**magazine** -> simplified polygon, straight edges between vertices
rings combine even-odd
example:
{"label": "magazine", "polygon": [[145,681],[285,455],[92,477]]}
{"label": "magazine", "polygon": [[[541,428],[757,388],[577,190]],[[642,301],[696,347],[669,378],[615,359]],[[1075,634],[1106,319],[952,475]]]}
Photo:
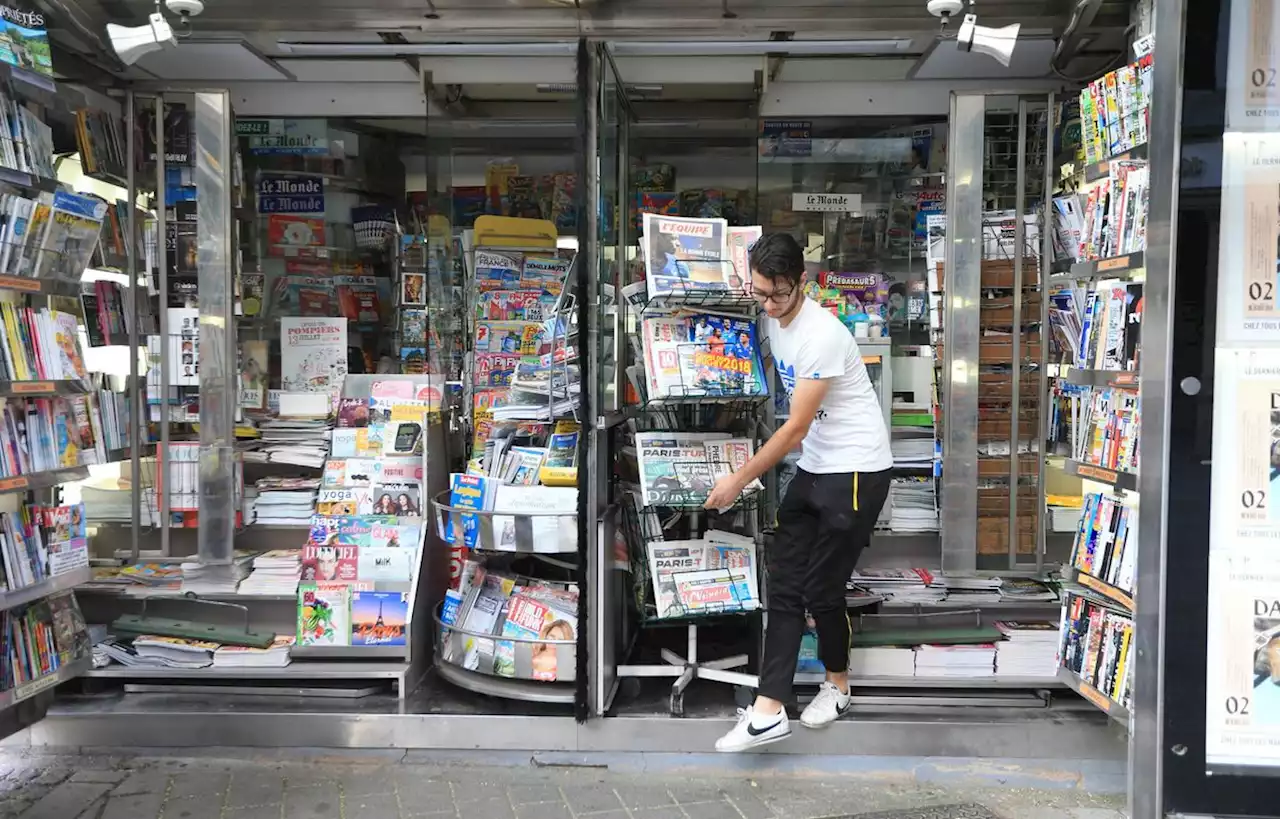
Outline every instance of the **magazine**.
{"label": "magazine", "polygon": [[98,198],[57,191],[54,196],[50,215],[35,263],[34,276],[38,278],[60,278],[73,279],[88,266],[99,239],[107,204]]}
{"label": "magazine", "polygon": [[[541,594],[536,591],[523,591],[512,596],[501,631],[501,636],[521,638],[527,640],[540,638],[551,641],[571,641],[576,639],[577,623],[576,601],[566,595]],[[536,643],[532,646],[530,675],[534,680],[555,681],[558,677],[558,646],[551,643]],[[516,644],[512,641],[500,641],[496,643],[494,674],[511,677],[516,675]]]}
{"label": "magazine", "polygon": [[239,404],[241,408],[259,410],[266,409],[267,384],[269,371],[269,343],[264,340],[242,341],[240,370],[241,374]]}
{"label": "magazine", "polygon": [[408,597],[406,593],[400,592],[357,591],[353,594],[351,604],[351,646],[379,645],[390,646],[402,646],[406,644],[406,628],[408,620]]}
{"label": "magazine", "polygon": [[730,285],[728,271],[732,270],[727,241],[728,227],[725,219],[692,219],[645,213],[643,217],[643,241],[646,279],[650,298],[699,290],[728,290]]}
{"label": "magazine", "polygon": [[297,644],[301,646],[320,645],[349,645],[351,638],[350,620],[351,588],[344,584],[312,583],[302,583],[298,590]]}
{"label": "magazine", "polygon": [[644,360],[648,376],[648,398],[656,400],[697,396],[749,396],[766,395],[768,391],[760,356],[757,329],[754,322],[745,318],[709,313],[647,318],[642,322]]}
{"label": "magazine", "polygon": [[281,368],[283,389],[287,392],[327,392],[336,395],[340,390],[347,371],[347,320],[343,318],[308,318],[282,317],[281,322]]}
{"label": "magazine", "polygon": [[530,518],[533,552],[561,552],[577,548],[577,488],[572,487],[498,485],[493,510],[509,514],[493,516],[494,533],[500,548],[518,549],[516,520],[510,513],[537,513],[535,517]]}

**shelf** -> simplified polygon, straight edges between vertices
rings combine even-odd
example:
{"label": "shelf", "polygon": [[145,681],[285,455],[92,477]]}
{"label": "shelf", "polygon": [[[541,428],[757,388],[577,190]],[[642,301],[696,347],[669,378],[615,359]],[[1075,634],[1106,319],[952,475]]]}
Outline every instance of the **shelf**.
{"label": "shelf", "polygon": [[59,395],[75,395],[87,393],[91,389],[81,382],[62,380],[36,380],[32,381],[0,381],[0,397],[8,398],[17,397],[35,397]]}
{"label": "shelf", "polygon": [[409,649],[407,645],[398,646],[386,645],[384,646],[294,646],[289,653],[295,659],[321,660],[349,660],[402,659],[407,657]]}
{"label": "shelf", "polygon": [[1144,143],[1122,153],[1101,161],[1086,165],[1082,168],[1086,183],[1091,183],[1107,177],[1110,172],[1110,163],[1128,160],[1147,160],[1147,144]]}
{"label": "shelf", "polygon": [[[132,459],[132,448],[128,447],[117,449],[112,449],[107,451],[107,457],[104,463],[107,464],[127,461]],[[148,443],[143,446],[139,454],[141,458],[153,457],[156,453],[156,443]]]}
{"label": "shelf", "polygon": [[34,175],[29,173],[6,167],[0,165],[0,181],[13,185],[26,188],[33,191],[52,193],[60,189],[61,184],[58,180]]}
{"label": "shelf", "polygon": [[69,482],[87,479],[89,475],[88,466],[80,466],[68,468],[32,473],[16,476],[0,478],[0,494],[50,488]]}
{"label": "shelf", "polygon": [[1139,382],[1139,373],[1131,371],[1124,371],[1083,369],[1070,366],[1063,368],[1065,372],[1064,378],[1069,383],[1082,386],[1101,387],[1116,387],[1137,389]]}
{"label": "shelf", "polygon": [[1136,492],[1138,488],[1138,474],[1130,472],[1112,469],[1068,459],[1063,462],[1062,469],[1068,474],[1095,482],[1107,484],[1119,490]]}
{"label": "shelf", "polygon": [[81,584],[89,581],[92,575],[90,567],[86,567],[52,577],[32,585],[5,592],[0,592],[0,611],[6,611],[60,592],[70,590]]}
{"label": "shelf", "polygon": [[[974,677],[859,677],[851,675],[848,682],[852,688],[906,688],[961,689],[975,688],[990,689],[1059,688],[1065,683],[1057,677],[1019,677],[990,675]],[[819,685],[825,678],[825,674],[814,672],[801,672],[796,674],[795,683],[801,685]]]}
{"label": "shelf", "polygon": [[1066,668],[1060,667],[1057,674],[1058,681],[1080,695],[1116,721],[1127,726],[1130,721],[1130,714],[1125,707],[1104,695],[1096,688],[1082,680],[1078,675]]}
{"label": "shelf", "polygon": [[1061,606],[1061,600],[1047,601],[1023,601],[1003,600],[992,603],[978,603],[963,601],[944,600],[936,603],[921,603],[886,601],[881,604],[881,608],[892,609],[979,610],[1015,610],[1046,609],[1058,610]]}
{"label": "shelf", "polygon": [[26,277],[8,276],[0,276],[0,290],[4,290],[43,295],[77,297],[81,294],[81,284],[78,282],[59,279],[38,279]]}
{"label": "shelf", "polygon": [[0,692],[0,710],[7,709],[21,702],[53,688],[62,683],[83,676],[91,667],[91,657],[85,657],[61,667],[55,672],[25,683],[7,691]]}
{"label": "shelf", "polygon": [[1124,591],[1094,576],[1076,569],[1072,569],[1069,580],[1094,592],[1120,605],[1132,613],[1135,605],[1132,594]]}
{"label": "shelf", "polygon": [[1145,269],[1145,254],[1142,250],[1127,254],[1103,259],[1077,262],[1070,265],[1068,272],[1049,276],[1050,283],[1088,279],[1113,278]]}
{"label": "shelf", "polygon": [[126,679],[232,680],[247,679],[272,680],[295,680],[300,679],[323,680],[378,679],[400,680],[407,673],[408,664],[401,662],[367,663],[351,662],[325,662],[295,661],[283,668],[223,667],[187,668],[133,667],[117,664],[85,672],[83,676],[91,678]]}

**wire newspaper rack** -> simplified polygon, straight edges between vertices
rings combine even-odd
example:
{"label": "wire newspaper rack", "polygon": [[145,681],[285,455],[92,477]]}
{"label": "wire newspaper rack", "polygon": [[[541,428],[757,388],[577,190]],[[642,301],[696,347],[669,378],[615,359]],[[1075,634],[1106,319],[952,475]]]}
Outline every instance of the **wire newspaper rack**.
{"label": "wire newspaper rack", "polygon": [[[695,263],[700,266],[721,266],[729,275],[721,275],[721,281],[701,282],[690,279],[664,279],[658,292],[650,293],[648,280],[637,282],[623,289],[623,297],[630,308],[643,318],[680,309],[710,310],[756,316],[761,308],[749,291],[750,280],[742,276],[732,259],[698,259]],[[736,288],[730,285],[733,281],[739,283]]]}

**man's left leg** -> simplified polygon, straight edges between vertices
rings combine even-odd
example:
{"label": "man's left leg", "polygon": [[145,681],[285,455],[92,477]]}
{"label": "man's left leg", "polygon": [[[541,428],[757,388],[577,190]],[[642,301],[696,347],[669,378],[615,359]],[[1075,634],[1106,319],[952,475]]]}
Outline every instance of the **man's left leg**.
{"label": "man's left leg", "polygon": [[889,490],[890,471],[821,476],[814,500],[820,511],[821,528],[812,550],[806,582],[807,604],[817,630],[819,657],[826,670],[826,680],[802,714],[800,723],[811,728],[825,727],[843,715],[849,706],[848,667],[850,651],[850,626],[846,603],[847,584],[862,551],[867,547]]}

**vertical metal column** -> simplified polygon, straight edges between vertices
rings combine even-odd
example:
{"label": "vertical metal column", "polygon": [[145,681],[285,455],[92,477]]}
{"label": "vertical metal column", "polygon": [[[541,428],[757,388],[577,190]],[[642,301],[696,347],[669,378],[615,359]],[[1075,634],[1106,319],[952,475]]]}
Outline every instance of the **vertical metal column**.
{"label": "vertical metal column", "polygon": [[1037,459],[1037,502],[1038,524],[1036,528],[1036,576],[1042,575],[1047,551],[1046,528],[1049,524],[1046,502],[1045,471],[1046,467],[1046,451],[1051,413],[1048,391],[1049,321],[1048,277],[1052,264],[1053,247],[1052,240],[1053,211],[1052,196],[1055,172],[1054,133],[1055,129],[1056,94],[1050,91],[1047,98],[1044,176],[1042,197],[1041,246],[1038,274],[1038,290],[1040,298],[1040,318],[1039,333],[1041,344],[1038,376],[1042,387],[1037,392],[1040,417]]}
{"label": "vertical metal column", "polygon": [[171,463],[170,440],[171,407],[169,402],[171,385],[169,366],[170,346],[168,311],[169,286],[167,260],[166,167],[164,145],[164,94],[157,93],[154,100],[155,119],[156,177],[155,195],[157,222],[156,260],[158,269],[158,324],[160,355],[160,438],[157,451],[157,459],[161,470],[157,484],[157,501],[161,531],[161,554],[167,557],[171,555]]}
{"label": "vertical metal column", "polygon": [[1161,0],[1152,13],[1155,38],[1148,148],[1150,180],[1142,336],[1142,354],[1140,380],[1141,427],[1138,518],[1140,523],[1135,594],[1134,638],[1131,661],[1134,665],[1129,754],[1129,806],[1132,819],[1162,819],[1165,815],[1164,759],[1171,749],[1164,747],[1165,632],[1168,504],[1170,457],[1170,406],[1173,395],[1174,293],[1183,95],[1184,24],[1188,0]]}
{"label": "vertical metal column", "polygon": [[126,93],[125,105],[127,210],[126,219],[126,270],[129,282],[129,309],[132,319],[129,328],[130,369],[127,389],[130,407],[129,416],[131,521],[130,543],[131,561],[139,561],[142,498],[141,467],[142,430],[147,406],[139,375],[139,341],[140,301],[136,243],[139,235],[136,214],[137,191],[135,174],[137,145],[134,124],[136,120],[136,98],[133,90]]}
{"label": "vertical metal column", "polygon": [[977,565],[977,435],[980,335],[979,320],[982,249],[984,96],[977,94],[952,94],[950,110],[950,153],[947,180],[947,225],[945,261],[945,350],[943,371],[945,414],[942,490],[942,569],[946,572],[973,572]]}
{"label": "vertical metal column", "polygon": [[230,96],[224,91],[195,93],[194,118],[195,185],[199,194],[197,289],[199,312],[199,342],[198,346],[200,413],[199,512],[198,549],[200,561],[207,564],[231,564],[234,547],[235,523],[235,441],[234,434],[237,382],[232,249],[231,245],[232,119]]}
{"label": "vertical metal column", "polygon": [[1012,318],[1013,326],[1011,356],[1011,380],[1012,394],[1010,408],[1011,438],[1010,473],[1008,570],[1015,571],[1018,564],[1020,493],[1020,477],[1019,470],[1021,375],[1022,371],[1022,295],[1024,282],[1025,230],[1024,214],[1026,194],[1027,106],[1025,98],[1018,97],[1015,197],[1014,261]]}

